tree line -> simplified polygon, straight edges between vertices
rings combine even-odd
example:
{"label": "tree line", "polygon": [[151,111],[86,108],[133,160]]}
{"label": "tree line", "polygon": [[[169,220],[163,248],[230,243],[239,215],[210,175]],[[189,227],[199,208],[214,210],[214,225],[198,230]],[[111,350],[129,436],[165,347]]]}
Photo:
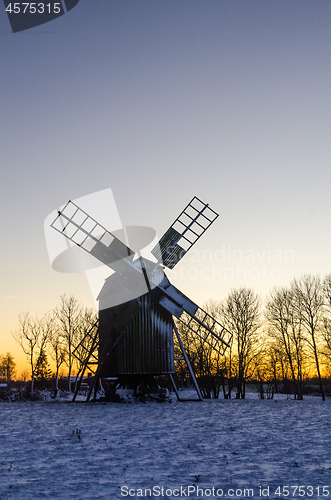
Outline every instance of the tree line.
{"label": "tree line", "polygon": [[0,355],[0,379],[4,381],[8,385],[15,375],[15,370],[16,364],[13,357],[11,353],[7,352],[6,355]]}
{"label": "tree line", "polygon": [[33,317],[27,312],[19,314],[19,328],[12,334],[25,353],[30,367],[31,393],[34,392],[35,381],[44,382],[50,378],[52,374],[48,360],[48,355],[53,359],[55,367],[54,377],[55,381],[55,395],[58,391],[59,374],[61,367],[67,367],[68,379],[68,390],[71,391],[70,378],[73,374],[73,370],[80,367],[79,347],[88,349],[90,338],[88,334],[97,328],[97,314],[91,309],[84,307],[72,296],[62,295],[60,299],[60,303],[51,313],[47,313],[42,317],[37,316]]}
{"label": "tree line", "polygon": [[[317,376],[320,395],[325,401],[325,390],[322,377],[331,377],[331,274],[322,279],[312,275],[305,275],[292,281],[288,287],[279,287],[272,290],[264,303],[253,289],[243,287],[231,290],[222,302],[211,302],[205,306],[207,312],[221,323],[233,334],[224,356],[213,349],[222,350],[222,343],[216,339],[208,338],[209,345],[202,338],[208,335],[208,331],[200,332],[200,338],[181,322],[177,321],[177,327],[198,379],[205,398],[217,397],[222,389],[225,398],[230,398],[233,392],[236,398],[245,398],[247,382],[254,380],[260,389],[260,396],[264,397],[264,384],[271,391],[278,391],[280,382],[285,390],[294,394],[296,399],[303,399],[304,381],[309,377]],[[176,372],[179,379],[187,379],[189,375],[184,362],[180,362]],[[180,345],[175,344],[176,357],[181,355]]]}
{"label": "tree line", "polygon": [[[199,336],[180,321],[175,322],[182,340],[205,398],[218,397],[222,390],[225,398],[245,398],[247,382],[254,381],[258,384],[260,395],[264,398],[264,388],[272,392],[279,390],[281,383],[283,389],[294,394],[296,399],[303,399],[305,379],[316,375],[320,394],[325,399],[323,378],[331,376],[331,274],[322,279],[318,276],[306,275],[292,281],[288,287],[279,287],[272,290],[264,302],[251,288],[243,287],[231,290],[222,302],[210,301],[205,307],[206,311],[228,329],[233,334],[223,355],[224,346],[221,341],[210,336],[208,331],[199,330]],[[22,348],[29,362],[32,394],[36,380],[47,380],[51,375],[48,357],[53,359],[55,367],[55,390],[57,393],[60,368],[66,367],[68,376],[68,389],[71,390],[70,381],[73,371],[78,369],[91,340],[91,334],[97,330],[97,313],[79,304],[75,298],[62,295],[58,306],[52,312],[40,317],[24,313],[19,315],[19,327],[13,335]],[[189,373],[186,364],[179,360],[176,364],[176,377],[183,383],[189,380]],[[183,356],[179,345],[175,340],[175,357]],[[0,366],[5,366],[5,357],[2,356]]]}

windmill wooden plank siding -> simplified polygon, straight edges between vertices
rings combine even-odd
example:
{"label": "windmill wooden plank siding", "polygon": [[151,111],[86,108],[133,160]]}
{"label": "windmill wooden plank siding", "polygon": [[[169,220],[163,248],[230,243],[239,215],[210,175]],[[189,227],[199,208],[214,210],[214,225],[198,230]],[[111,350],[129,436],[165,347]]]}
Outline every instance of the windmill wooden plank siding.
{"label": "windmill wooden plank siding", "polygon": [[100,341],[99,356],[103,362],[101,376],[106,377],[134,374],[150,374],[154,375],[170,373],[174,373],[173,323],[171,314],[159,305],[159,294],[157,290],[153,291],[140,297],[141,305],[129,324],[121,334],[110,326],[116,314],[116,308],[100,309],[99,314],[99,337]]}

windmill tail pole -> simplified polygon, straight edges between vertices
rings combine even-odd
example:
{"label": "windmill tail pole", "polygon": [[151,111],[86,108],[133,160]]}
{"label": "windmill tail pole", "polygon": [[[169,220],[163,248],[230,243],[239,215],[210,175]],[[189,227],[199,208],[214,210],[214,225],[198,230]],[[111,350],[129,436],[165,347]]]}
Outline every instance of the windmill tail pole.
{"label": "windmill tail pole", "polygon": [[194,372],[191,365],[185,349],[176,326],[173,322],[173,326],[179,343],[189,370],[192,379],[196,389],[199,399],[199,400],[203,401],[203,399],[197,380]]}

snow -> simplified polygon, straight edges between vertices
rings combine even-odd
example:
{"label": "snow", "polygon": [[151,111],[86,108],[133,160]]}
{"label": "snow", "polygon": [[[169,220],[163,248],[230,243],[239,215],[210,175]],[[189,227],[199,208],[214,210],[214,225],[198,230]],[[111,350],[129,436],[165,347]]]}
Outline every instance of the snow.
{"label": "snow", "polygon": [[[278,485],[300,485],[306,487],[304,496],[292,495],[294,488],[290,492],[290,498],[326,498],[322,494],[323,486],[328,486],[331,495],[331,412],[330,398],[324,403],[316,397],[308,397],[303,401],[288,400],[277,395],[274,400],[260,400],[250,394],[247,400],[215,400],[200,402],[133,403],[129,404],[103,403],[86,404],[62,402],[0,403],[0,500],[72,499],[87,500],[133,498],[150,498],[149,493],[154,486],[154,498],[162,498],[197,498],[196,487],[200,488],[198,498],[218,498],[223,489],[223,496],[234,498],[261,498],[260,485],[264,490],[264,498],[276,499],[285,497],[274,494]],[[243,489],[253,489],[253,495]],[[269,498],[265,489],[269,486]],[[308,485],[316,489],[307,490]]]}

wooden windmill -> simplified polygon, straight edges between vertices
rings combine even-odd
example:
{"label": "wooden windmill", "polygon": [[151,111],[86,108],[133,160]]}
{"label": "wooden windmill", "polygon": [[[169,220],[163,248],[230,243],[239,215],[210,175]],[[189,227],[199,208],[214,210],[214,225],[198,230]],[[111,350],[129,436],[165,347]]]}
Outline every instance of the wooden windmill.
{"label": "wooden windmill", "polygon": [[[136,394],[141,388],[151,392],[157,390],[155,376],[168,373],[179,400],[179,394],[173,378],[175,361],[182,360],[186,362],[199,398],[203,399],[195,376],[175,322],[177,320],[194,334],[223,355],[232,334],[221,324],[171,284],[164,271],[164,266],[172,270],[176,265],[218,217],[217,213],[195,196],[181,213],[152,250],[150,259],[143,258],[122,241],[118,232],[110,232],[70,200],[56,217],[51,226],[67,238],[116,272],[107,278],[98,296],[99,306],[99,321],[97,333],[92,333],[95,329],[91,329],[76,350],[79,355],[81,367],[74,397],[75,398],[86,369],[92,370],[95,376],[87,398],[89,400],[94,388],[94,398],[99,378],[116,378],[119,385],[134,387]],[[174,357],[174,333],[183,355],[179,358]]]}

